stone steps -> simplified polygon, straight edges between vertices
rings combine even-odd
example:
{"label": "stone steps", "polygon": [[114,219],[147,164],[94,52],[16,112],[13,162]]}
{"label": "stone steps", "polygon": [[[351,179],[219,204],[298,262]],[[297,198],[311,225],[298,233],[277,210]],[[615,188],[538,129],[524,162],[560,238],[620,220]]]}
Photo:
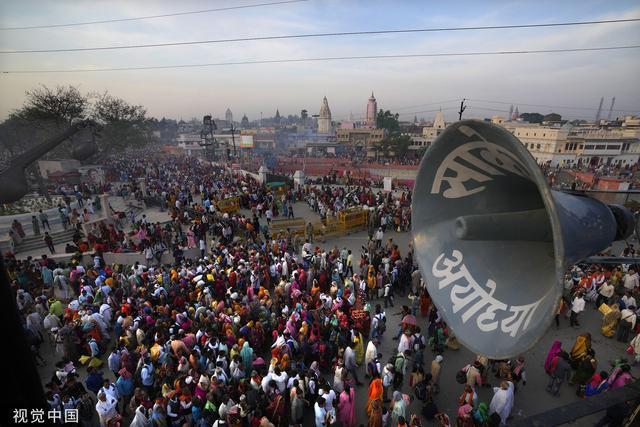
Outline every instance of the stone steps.
{"label": "stone steps", "polygon": [[[46,245],[44,241],[44,232],[37,236],[27,234],[20,244],[16,246],[16,253],[20,252],[24,252],[40,248],[46,248]],[[50,232],[50,234],[53,239],[54,245],[65,244],[72,241],[74,232],[74,228],[70,228],[67,230]]]}

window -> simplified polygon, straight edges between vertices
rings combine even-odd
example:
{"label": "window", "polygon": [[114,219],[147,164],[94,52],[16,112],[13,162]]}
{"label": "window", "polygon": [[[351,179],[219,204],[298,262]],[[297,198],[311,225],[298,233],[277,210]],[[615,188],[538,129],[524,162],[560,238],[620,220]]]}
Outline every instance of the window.
{"label": "window", "polygon": [[606,145],[600,144],[602,145],[596,145],[595,148],[597,150],[604,150],[606,149]]}
{"label": "window", "polygon": [[592,145],[585,145],[584,148],[586,150],[590,150],[594,148],[594,146]]}
{"label": "window", "polygon": [[620,149],[620,145],[609,145],[607,148],[607,149],[612,150],[618,150]]}
{"label": "window", "polygon": [[541,146],[540,143],[539,145],[538,143],[536,147],[539,151]]}

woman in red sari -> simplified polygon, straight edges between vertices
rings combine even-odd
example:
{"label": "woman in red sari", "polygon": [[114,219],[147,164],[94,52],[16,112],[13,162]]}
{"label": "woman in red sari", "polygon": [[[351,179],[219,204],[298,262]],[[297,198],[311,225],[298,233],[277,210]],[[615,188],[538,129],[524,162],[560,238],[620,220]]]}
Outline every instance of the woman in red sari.
{"label": "woman in red sari", "polygon": [[420,297],[420,308],[421,316],[423,317],[427,317],[429,313],[429,311],[431,304],[431,300],[430,296],[426,288],[422,290],[422,293]]}

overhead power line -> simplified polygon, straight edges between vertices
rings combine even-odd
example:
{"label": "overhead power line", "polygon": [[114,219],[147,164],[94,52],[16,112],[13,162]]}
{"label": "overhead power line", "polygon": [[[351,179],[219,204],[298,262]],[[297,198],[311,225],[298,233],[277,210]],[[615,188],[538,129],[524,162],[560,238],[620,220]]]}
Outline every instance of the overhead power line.
{"label": "overhead power line", "polygon": [[26,30],[52,28],[68,27],[88,25],[135,21],[150,19],[154,19],[178,16],[209,13],[233,10],[259,7],[293,3],[306,2],[311,0],[282,0],[284,1],[279,1],[263,3],[258,3],[243,5],[201,10],[181,12],[162,14],[128,18],[121,18],[70,23],[56,24],[12,27],[0,27],[0,31],[21,30]]}
{"label": "overhead power line", "polygon": [[[402,107],[396,108],[387,109],[393,113],[396,113],[400,116],[407,116],[425,113],[435,112],[442,111],[442,112],[446,111],[457,110],[457,107],[431,109],[427,110],[413,111],[403,112],[398,110],[409,108],[412,107]],[[346,115],[339,115],[331,118],[334,119],[348,119],[352,114],[348,114]],[[353,120],[357,121],[366,119],[366,116],[362,115],[353,116]],[[421,104],[424,105],[430,105],[428,104]]]}
{"label": "overhead power line", "polygon": [[[473,111],[485,111],[497,113],[502,113],[508,116],[508,109],[500,109],[474,104],[469,104],[468,107]],[[584,115],[590,115],[590,113],[575,113],[570,114],[562,113],[561,116],[567,119],[583,119],[587,116]],[[517,104],[520,105],[526,105],[524,104]],[[524,111],[519,114],[525,113]],[[560,108],[559,106],[555,108]]]}
{"label": "overhead power line", "polygon": [[402,59],[436,57],[457,57],[480,56],[509,55],[556,53],[585,52],[639,49],[640,45],[629,45],[627,46],[617,46],[582,48],[551,49],[535,50],[495,51],[449,53],[451,52],[418,54],[402,54],[380,55],[352,56],[307,58],[278,59],[268,60],[255,60],[211,63],[167,65],[100,68],[76,69],[25,70],[6,70],[0,71],[3,74],[36,74],[59,73],[98,72],[126,71],[143,70],[170,69],[243,65],[292,63],[334,61],[379,59]]}
{"label": "overhead power line", "polygon": [[215,44],[239,42],[264,41],[291,39],[336,37],[395,34],[461,31],[471,31],[513,29],[556,27],[637,22],[640,18],[630,18],[628,19],[589,21],[510,25],[459,27],[426,28],[410,29],[382,30],[339,32],[315,33],[291,35],[283,35],[250,37],[174,42],[143,44],[137,44],[75,48],[38,49],[26,50],[8,50],[0,51],[0,54],[23,54],[46,53],[76,52],[133,49],[168,47],[209,44]]}
{"label": "overhead power line", "polygon": [[[513,102],[498,101],[479,99],[468,99],[472,101],[484,102],[492,104],[511,105],[515,105],[533,107],[548,108],[555,109],[576,110],[597,111],[597,108],[583,107],[561,106],[557,106],[540,104],[536,104],[522,103],[513,101]],[[623,112],[631,112],[634,110],[626,109],[612,109],[612,111]]]}

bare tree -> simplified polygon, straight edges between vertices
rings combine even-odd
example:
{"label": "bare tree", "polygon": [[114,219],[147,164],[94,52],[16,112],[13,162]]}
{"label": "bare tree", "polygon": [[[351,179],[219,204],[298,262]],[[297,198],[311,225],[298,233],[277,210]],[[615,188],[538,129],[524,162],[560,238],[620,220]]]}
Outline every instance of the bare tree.
{"label": "bare tree", "polygon": [[89,99],[81,94],[79,90],[73,86],[58,86],[54,89],[41,85],[40,87],[26,92],[26,101],[22,108],[13,113],[28,121],[33,121],[54,123],[56,127],[60,127],[71,122],[73,118],[86,116],[89,105]]}

